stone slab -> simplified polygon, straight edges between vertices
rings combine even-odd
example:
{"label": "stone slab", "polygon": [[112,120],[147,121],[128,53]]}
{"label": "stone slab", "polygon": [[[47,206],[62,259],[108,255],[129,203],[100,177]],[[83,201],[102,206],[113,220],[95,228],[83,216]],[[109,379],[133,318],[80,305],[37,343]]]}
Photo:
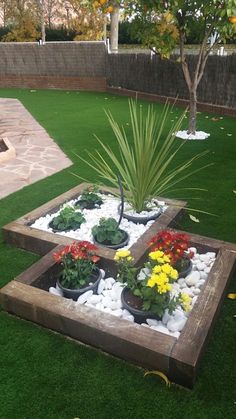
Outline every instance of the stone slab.
{"label": "stone slab", "polygon": [[28,185],[53,174],[73,164],[48,134],[45,129],[41,126],[17,99],[1,99],[0,101],[0,113],[1,117],[0,124],[0,137],[3,138],[7,137],[15,150],[15,157],[8,161],[0,161],[0,199]]}

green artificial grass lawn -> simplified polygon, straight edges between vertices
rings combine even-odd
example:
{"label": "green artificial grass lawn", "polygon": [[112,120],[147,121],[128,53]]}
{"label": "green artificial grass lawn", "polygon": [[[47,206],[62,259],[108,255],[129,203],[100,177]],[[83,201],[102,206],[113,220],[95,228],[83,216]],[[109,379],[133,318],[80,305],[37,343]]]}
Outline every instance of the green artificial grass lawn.
{"label": "green artificial grass lawn", "polygon": [[[235,372],[235,351],[236,331],[234,315],[236,311],[235,301],[225,299],[221,312],[201,365],[194,390],[188,391],[173,385],[168,389],[157,376],[143,376],[144,371],[93,349],[83,346],[28,322],[18,319],[0,311],[0,419],[70,419],[78,417],[82,419],[140,419],[198,419],[232,418],[236,416]],[[75,172],[90,180],[96,179],[89,168],[76,157],[74,153],[86,156],[85,149],[92,150],[98,147],[93,133],[114,148],[116,144],[111,129],[108,124],[103,109],[110,109],[117,119],[130,131],[127,99],[108,94],[58,91],[35,91],[12,89],[0,89],[0,97],[18,98],[55,140],[62,149],[74,161],[74,166],[23,189],[0,201],[0,223],[1,227],[76,185],[79,181],[69,172]],[[201,222],[193,223],[187,214],[177,227],[192,232],[236,243],[235,214],[236,189],[235,180],[235,120],[227,117],[213,121],[214,114],[198,114],[198,128],[212,134],[207,141],[187,141],[177,159],[178,163],[204,150],[210,150],[202,165],[213,161],[214,165],[197,174],[193,179],[186,181],[184,185],[205,188],[209,191],[183,195],[180,191],[175,197],[188,199],[189,206],[216,214],[212,216],[192,212]],[[0,235],[0,286],[4,285],[36,261],[38,256],[6,245]],[[170,115],[170,124],[182,111],[175,107]],[[228,291],[235,292],[235,275]],[[163,105],[154,104],[158,113]],[[189,197],[201,198],[194,201]],[[141,102],[144,109],[147,103]]]}

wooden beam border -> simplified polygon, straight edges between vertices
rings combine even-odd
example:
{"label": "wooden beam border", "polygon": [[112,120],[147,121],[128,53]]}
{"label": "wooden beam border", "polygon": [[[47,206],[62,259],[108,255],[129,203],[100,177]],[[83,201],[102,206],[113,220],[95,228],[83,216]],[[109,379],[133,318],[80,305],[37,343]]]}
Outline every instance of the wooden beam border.
{"label": "wooden beam border", "polygon": [[[20,317],[29,320],[112,354],[145,368],[162,371],[172,381],[189,388],[193,387],[196,377],[200,361],[213,328],[225,295],[226,289],[236,265],[236,245],[196,235],[191,235],[191,243],[201,251],[215,251],[217,255],[216,260],[210,272],[207,280],[191,312],[179,339],[164,334],[127,321],[89,307],[83,306],[76,307],[76,303],[71,300],[49,294],[46,290],[55,283],[55,278],[57,274],[57,266],[53,260],[52,253],[62,247],[57,247],[0,290],[0,302],[3,309]],[[106,259],[102,259],[101,266],[106,270],[108,265]]]}

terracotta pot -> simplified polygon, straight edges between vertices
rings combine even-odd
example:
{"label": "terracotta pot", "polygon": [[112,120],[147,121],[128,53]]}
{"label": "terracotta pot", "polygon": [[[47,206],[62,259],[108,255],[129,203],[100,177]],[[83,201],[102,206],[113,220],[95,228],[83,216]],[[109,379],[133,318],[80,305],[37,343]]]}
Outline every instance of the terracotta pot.
{"label": "terracotta pot", "polygon": [[94,292],[92,293],[97,293],[98,286],[100,281],[102,277],[102,274],[99,268],[96,267],[88,281],[88,283],[92,282],[92,285],[89,285],[83,288],[73,289],[66,288],[62,286],[59,279],[57,280],[57,284],[60,289],[61,289],[63,293],[63,297],[67,298],[72,299],[75,301],[77,300],[79,296],[88,291],[92,290]]}
{"label": "terracotta pot", "polygon": [[125,234],[125,237],[123,241],[121,243],[117,244],[111,244],[111,242],[105,242],[101,243],[96,240],[96,236],[93,236],[94,245],[95,244],[101,246],[107,247],[115,250],[123,247],[127,245],[129,241],[129,236],[127,232],[123,230],[120,229],[121,232],[122,230]]}
{"label": "terracotta pot", "polygon": [[152,312],[147,310],[143,310],[139,308],[135,308],[136,305],[141,307],[142,303],[142,299],[141,298],[134,295],[131,290],[127,287],[126,287],[122,290],[121,297],[122,307],[127,310],[134,316],[135,322],[139,323],[140,324],[145,322],[149,318],[159,320],[161,320],[161,317],[160,317],[156,314]]}

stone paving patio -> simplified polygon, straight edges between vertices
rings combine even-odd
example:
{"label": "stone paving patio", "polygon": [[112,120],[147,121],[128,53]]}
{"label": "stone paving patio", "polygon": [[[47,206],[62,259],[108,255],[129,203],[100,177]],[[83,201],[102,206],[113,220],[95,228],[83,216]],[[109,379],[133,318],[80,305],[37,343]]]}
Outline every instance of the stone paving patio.
{"label": "stone paving patio", "polygon": [[45,130],[32,116],[20,102],[16,99],[0,99],[0,138],[7,137],[10,141],[16,151],[16,158],[0,163],[0,199],[28,185],[53,174],[73,164],[61,150]]}

